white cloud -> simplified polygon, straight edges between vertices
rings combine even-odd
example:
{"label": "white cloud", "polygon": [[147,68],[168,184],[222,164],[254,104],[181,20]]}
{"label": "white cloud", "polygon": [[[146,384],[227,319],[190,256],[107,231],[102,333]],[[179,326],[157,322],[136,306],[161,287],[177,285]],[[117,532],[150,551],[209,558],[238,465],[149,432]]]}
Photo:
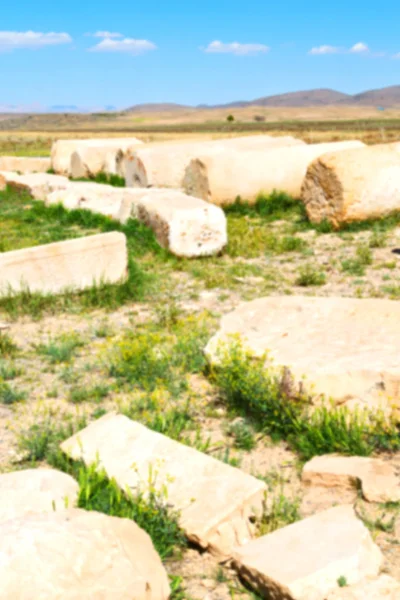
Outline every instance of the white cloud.
{"label": "white cloud", "polygon": [[106,38],[110,39],[123,38],[123,34],[116,32],[101,31],[97,31],[97,32],[93,34],[93,37],[100,38]]}
{"label": "white cloud", "polygon": [[105,38],[89,50],[93,52],[115,52],[126,53],[134,55],[138,55],[158,48],[155,44],[147,40],[140,40],[129,38],[119,39],[117,40],[109,38]]}
{"label": "white cloud", "polygon": [[393,59],[399,59],[400,61],[400,53],[398,53],[392,56]]}
{"label": "white cloud", "polygon": [[358,43],[357,43],[350,48],[350,53],[368,53],[370,52],[369,48],[365,43],[361,42],[360,42]]}
{"label": "white cloud", "polygon": [[381,57],[385,56],[385,52],[372,52],[367,44],[362,42],[358,42],[349,48],[337,46],[325,45],[320,45],[322,46],[312,48],[309,52],[310,55],[342,54],[350,54],[367,55],[371,57]]}
{"label": "white cloud", "polygon": [[342,48],[329,45],[323,45],[321,46],[312,48],[309,52],[309,54],[314,55],[335,54],[340,53]]}
{"label": "white cloud", "polygon": [[218,41],[212,41],[204,50],[204,52],[209,53],[224,53],[238,55],[251,55],[268,52],[271,49],[267,46],[262,44],[242,44],[237,42],[229,43],[225,43]]}
{"label": "white cloud", "polygon": [[15,49],[36,49],[49,46],[71,43],[72,39],[70,35],[66,33],[56,33],[52,32],[48,33],[35,32],[31,31],[24,32],[6,31],[0,31],[0,51],[11,51]]}

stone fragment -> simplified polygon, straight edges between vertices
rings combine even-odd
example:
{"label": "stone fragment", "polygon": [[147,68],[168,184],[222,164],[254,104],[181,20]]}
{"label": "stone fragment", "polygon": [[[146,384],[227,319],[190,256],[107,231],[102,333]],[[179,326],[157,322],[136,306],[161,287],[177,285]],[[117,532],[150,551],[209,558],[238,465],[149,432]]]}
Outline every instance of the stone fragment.
{"label": "stone fragment", "polygon": [[28,157],[16,157],[0,156],[0,171],[13,172],[17,172],[22,174],[31,173],[46,173],[51,167],[51,162],[50,158]]}
{"label": "stone fragment", "polygon": [[32,514],[0,523],[0,600],[57,600],[118,600],[168,600],[170,592],[167,574],[149,536],[131,520],[112,517],[103,514],[76,509],[48,514]]}
{"label": "stone fragment", "polygon": [[400,502],[400,478],[393,467],[389,463],[379,459],[362,457],[350,457],[335,455],[316,456],[303,467],[302,479],[305,484],[330,487],[354,487],[360,483],[363,495],[366,501],[381,503]]}
{"label": "stone fragment", "polygon": [[190,257],[208,256],[216,254],[223,250],[227,243],[227,226],[225,214],[220,208],[198,199],[173,190],[162,193],[155,194],[150,193],[144,196],[137,205],[137,218],[153,230],[160,245],[176,255],[183,257]]}
{"label": "stone fragment", "polygon": [[327,600],[400,600],[400,583],[393,578],[387,575],[382,575],[376,578],[366,578],[356,585],[352,586],[339,587],[328,595]]}
{"label": "stone fragment", "polygon": [[289,136],[285,137],[275,137],[264,135],[260,136],[248,136],[240,138],[232,138],[214,141],[181,143],[161,143],[146,147],[126,151],[124,162],[126,185],[134,187],[159,187],[182,188],[186,169],[192,159],[202,156],[212,156],[227,152],[240,152],[257,149],[263,151],[274,147],[291,146],[305,146],[304,142]]}
{"label": "stone fragment", "polygon": [[101,282],[114,283],[121,282],[127,276],[127,248],[125,235],[119,232],[112,232],[18,250],[0,253],[0,296],[28,289],[33,292],[52,293],[60,293],[67,290],[78,290],[88,288]]}
{"label": "stone fragment", "polygon": [[46,197],[50,192],[61,189],[65,189],[69,184],[69,180],[65,177],[44,173],[36,173],[23,175],[19,175],[15,173],[2,171],[0,174],[0,189],[4,189],[8,186],[15,191],[27,193],[33,198],[37,200],[45,200]]}
{"label": "stone fragment", "polygon": [[154,189],[115,187],[108,185],[99,184],[92,182],[71,182],[67,188],[55,191],[47,195],[46,204],[50,205],[55,204],[61,204],[66,208],[70,210],[77,209],[86,209],[95,213],[99,213],[109,217],[122,223],[126,223],[129,218],[133,218],[137,216],[137,207],[143,197],[149,195],[153,197],[161,195],[167,190],[171,194],[171,190],[161,189]]}
{"label": "stone fragment", "polygon": [[129,148],[133,150],[140,147],[144,143],[138,140],[134,143],[131,138],[127,140],[118,140],[113,144],[102,144],[100,139],[99,144],[92,144],[88,146],[82,146],[75,150],[71,155],[70,172],[72,178],[90,178],[102,172],[109,174],[115,174],[122,175],[119,165],[121,161],[121,155]]}
{"label": "stone fragment", "polygon": [[90,139],[63,139],[55,141],[52,146],[51,157],[51,161],[52,167],[55,173],[68,176],[71,175],[71,158],[73,153],[79,149],[91,147],[107,147],[111,152],[114,148],[116,151],[120,148],[127,148],[132,145],[142,144],[142,142],[136,138],[109,138],[105,139],[95,138]]}
{"label": "stone fragment", "polygon": [[267,353],[267,363],[281,372],[285,366],[291,374],[296,389],[300,386],[317,401],[322,395],[332,399],[336,405],[351,405],[355,400],[368,398],[367,407],[391,410],[400,406],[400,356],[398,352],[400,331],[400,303],[382,299],[359,299],[335,297],[314,297],[286,296],[261,298],[241,305],[235,310],[222,318],[219,331],[209,342],[206,352],[212,362],[218,362],[218,348],[232,343],[232,336],[237,334],[242,338],[244,344],[254,356],[260,357]]}
{"label": "stone fragment", "polygon": [[236,152],[231,150],[208,155],[199,153],[187,165],[182,186],[185,192],[218,205],[225,205],[234,203],[239,196],[243,201],[254,202],[260,194],[268,195],[275,191],[282,191],[296,198],[300,198],[301,186],[309,165],[315,158],[327,152],[338,151],[345,149],[363,147],[364,143],[357,141],[345,141],[328,143],[289,147],[274,147]]}
{"label": "stone fragment", "polygon": [[361,521],[357,519],[352,506],[345,505],[330,509],[264,536],[236,550],[234,554],[234,563],[240,575],[254,588],[265,597],[281,600],[325,600],[328,593],[337,588],[339,578],[345,578],[349,585],[356,584],[367,576],[376,576],[379,572],[383,559],[381,552],[374,543],[368,530]]}
{"label": "stone fragment", "polygon": [[20,517],[29,512],[52,512],[74,507],[76,503],[79,487],[77,482],[70,476],[57,470],[40,468],[12,472],[0,475],[0,522]]}
{"label": "stone fragment", "polygon": [[319,223],[324,220],[328,221],[336,228],[353,221],[360,221],[379,218],[386,216],[392,212],[400,210],[400,143],[396,143],[349,149],[342,153],[333,152],[318,158],[309,167],[303,184],[301,196],[309,218],[314,223]]}
{"label": "stone fragment", "polygon": [[228,558],[232,547],[247,542],[252,536],[250,517],[261,510],[266,487],[263,482],[235,468],[147,428],[121,415],[109,414],[96,421],[61,445],[62,450],[75,460],[81,459],[88,465],[96,463],[105,470],[110,478],[114,478],[122,490],[131,489],[134,493],[140,486],[143,492],[147,490],[150,470],[152,470],[156,488],[166,486],[168,504],[180,512],[179,523],[191,541],[223,558]]}

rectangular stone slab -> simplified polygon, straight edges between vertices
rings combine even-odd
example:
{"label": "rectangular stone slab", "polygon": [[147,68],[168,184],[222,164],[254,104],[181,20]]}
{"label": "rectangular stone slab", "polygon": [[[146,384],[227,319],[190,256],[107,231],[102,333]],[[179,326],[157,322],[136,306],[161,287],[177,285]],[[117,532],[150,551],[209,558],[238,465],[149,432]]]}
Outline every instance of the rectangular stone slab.
{"label": "rectangular stone slab", "polygon": [[96,421],[61,445],[62,450],[75,460],[81,459],[88,465],[99,462],[99,467],[103,467],[110,478],[114,478],[122,489],[136,490],[140,486],[146,491],[150,467],[156,475],[156,487],[166,486],[168,491],[168,503],[180,512],[180,524],[190,540],[224,558],[229,557],[232,547],[250,541],[252,530],[249,517],[262,509],[262,503],[266,487],[264,483],[240,470],[225,464],[190,447],[179,443],[121,415],[109,414]]}
{"label": "rectangular stone slab", "polygon": [[374,543],[368,530],[356,516],[351,505],[342,505],[320,513],[262,537],[236,550],[234,554],[234,563],[240,575],[265,597],[275,600],[325,600],[327,594],[336,588],[338,579],[344,576],[349,585],[354,584],[367,576],[376,576],[384,559],[381,552]]}
{"label": "rectangular stone slab", "polygon": [[33,198],[37,200],[45,200],[46,196],[51,192],[60,189],[64,189],[69,186],[69,181],[66,177],[44,173],[34,173],[22,175],[12,172],[1,171],[0,174],[0,189],[4,189],[8,186],[15,191],[27,193]]}
{"label": "rectangular stone slab", "polygon": [[125,235],[119,232],[113,232],[7,252],[0,253],[0,294],[6,295],[13,291],[29,290],[45,293],[59,293],[65,290],[84,289],[90,287],[95,283],[105,282],[114,283],[122,281],[127,276],[127,251]]}

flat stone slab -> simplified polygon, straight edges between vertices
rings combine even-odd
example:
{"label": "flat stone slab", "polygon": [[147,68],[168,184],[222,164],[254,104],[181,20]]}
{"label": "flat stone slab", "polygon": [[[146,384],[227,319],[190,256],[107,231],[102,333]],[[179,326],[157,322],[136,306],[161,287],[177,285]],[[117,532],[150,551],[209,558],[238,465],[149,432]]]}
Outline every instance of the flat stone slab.
{"label": "flat stone slab", "polygon": [[45,200],[46,196],[51,192],[58,189],[65,189],[69,184],[69,180],[65,177],[44,173],[35,173],[23,175],[20,175],[16,173],[2,171],[0,174],[0,189],[4,189],[8,186],[15,191],[28,193],[33,198],[37,200]]}
{"label": "flat stone slab", "polygon": [[131,520],[115,518],[95,512],[74,509],[50,514],[32,514],[0,523],[0,600],[29,600],[33,599],[50,600],[60,599],[67,600],[168,600],[170,592],[167,574],[149,536]]}
{"label": "flat stone slab", "polygon": [[153,230],[159,244],[174,254],[181,257],[190,257],[209,256],[221,252],[227,243],[227,224],[225,215],[221,208],[183,193],[171,190],[157,195],[148,194],[142,198],[137,207],[137,218]]}
{"label": "flat stone slab", "polygon": [[234,554],[234,563],[240,575],[264,597],[270,597],[276,600],[325,600],[328,593],[337,588],[339,578],[344,577],[349,585],[355,584],[367,576],[376,576],[379,572],[383,559],[381,552],[374,543],[368,530],[356,517],[352,506],[345,505],[330,509],[262,537],[236,550]]}
{"label": "flat stone slab", "polygon": [[46,173],[51,167],[51,162],[50,158],[43,157],[14,157],[2,156],[0,159],[0,171],[5,171],[23,173]]}
{"label": "flat stone slab", "polygon": [[110,232],[66,241],[53,243],[9,252],[0,253],[0,294],[7,295],[27,289],[44,293],[60,293],[67,290],[78,290],[92,287],[94,283],[98,284],[102,282],[113,283],[121,282],[127,276],[127,248],[125,235],[119,232]]}
{"label": "flat stone slab", "polygon": [[382,575],[377,578],[367,578],[355,586],[348,586],[339,588],[328,595],[327,600],[400,600],[400,583],[393,578],[387,575]]}
{"label": "flat stone slab", "polygon": [[348,457],[336,455],[327,455],[315,457],[304,466],[302,474],[302,479],[305,484],[330,487],[355,487],[360,482],[363,496],[369,502],[387,503],[400,501],[400,478],[393,467],[387,462],[375,458],[357,457]]}
{"label": "flat stone slab", "polygon": [[17,471],[0,475],[0,522],[19,517],[30,512],[51,512],[75,507],[79,490],[79,486],[75,479],[68,475],[57,470],[40,468]]}
{"label": "flat stone slab", "polygon": [[254,356],[260,357],[267,353],[267,363],[277,368],[288,367],[296,385],[300,385],[315,398],[325,396],[334,400],[336,404],[345,405],[350,408],[355,405],[367,408],[380,408],[389,410],[400,405],[400,303],[391,300],[286,296],[261,298],[241,305],[231,313],[222,318],[220,329],[207,345],[206,352],[212,362],[218,362],[218,348],[231,344],[233,335],[239,335],[243,340],[244,344]]}
{"label": "flat stone slab", "polygon": [[83,460],[88,465],[99,462],[99,467],[103,467],[110,478],[114,478],[123,490],[129,489],[147,488],[150,468],[157,474],[156,482],[159,487],[166,485],[168,492],[168,503],[180,512],[180,524],[190,541],[223,557],[229,557],[232,547],[249,541],[253,533],[249,518],[261,509],[266,486],[263,482],[241,471],[185,445],[179,443],[121,415],[109,414],[96,421],[61,445],[62,450],[75,460]]}

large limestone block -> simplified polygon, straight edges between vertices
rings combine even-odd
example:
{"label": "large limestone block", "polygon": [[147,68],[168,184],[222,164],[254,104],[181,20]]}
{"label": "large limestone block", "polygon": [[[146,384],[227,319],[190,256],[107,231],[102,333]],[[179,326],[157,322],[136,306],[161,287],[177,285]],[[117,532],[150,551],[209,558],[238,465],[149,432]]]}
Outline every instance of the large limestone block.
{"label": "large limestone block", "polygon": [[92,177],[102,172],[110,174],[117,174],[121,175],[119,165],[121,161],[121,156],[128,148],[133,149],[141,146],[144,143],[138,140],[134,144],[131,138],[127,140],[116,140],[115,143],[102,144],[100,140],[98,145],[83,146],[78,148],[72,153],[71,158],[70,173],[73,178]]}
{"label": "large limestone block", "polygon": [[18,519],[9,520],[0,524],[0,600],[7,600],[133,600],[167,600],[170,592],[167,574],[149,536],[131,520],[117,518],[94,512],[73,509],[51,514],[31,514]]}
{"label": "large limestone block", "polygon": [[36,291],[44,293],[60,293],[66,290],[80,290],[102,282],[115,283],[122,281],[127,275],[127,248],[125,235],[119,232],[111,232],[86,237],[8,252],[0,253],[0,294],[7,294],[28,289],[32,292]]}
{"label": "large limestone block", "polygon": [[348,150],[342,153],[333,152],[318,159],[309,166],[302,189],[302,199],[305,205],[310,221],[318,223],[326,219],[336,227],[354,221],[383,217],[394,211],[400,211],[400,143],[395,143]]}
{"label": "large limestone block", "polygon": [[357,519],[352,506],[345,505],[330,509],[262,537],[236,550],[234,557],[234,563],[241,576],[265,597],[281,600],[325,600],[327,594],[336,588],[338,579],[344,577],[349,585],[355,584],[367,576],[376,576],[379,572],[383,559],[381,552],[374,543],[368,530],[361,521]]}
{"label": "large limestone block", "polygon": [[222,318],[219,331],[209,342],[206,351],[211,361],[218,361],[218,346],[232,343],[232,335],[237,334],[242,337],[245,345],[258,358],[268,351],[267,363],[277,368],[287,367],[292,374],[295,384],[299,384],[315,398],[324,395],[333,399],[338,404],[352,405],[365,402],[366,407],[385,407],[400,406],[400,356],[399,352],[400,326],[400,303],[391,300],[287,296],[283,297],[269,297],[242,304],[235,310]]}
{"label": "large limestone block", "polygon": [[241,471],[158,433],[154,432],[122,415],[109,414],[96,421],[61,445],[62,450],[75,460],[81,459],[88,465],[97,463],[104,468],[110,478],[114,478],[123,490],[128,488],[134,491],[141,487],[145,492],[151,468],[156,475],[156,487],[166,486],[168,491],[168,504],[180,512],[180,524],[191,541],[223,557],[229,556],[232,547],[246,542],[251,538],[252,530],[249,518],[260,510],[266,488],[264,483]]}
{"label": "large limestone block", "polygon": [[33,198],[37,200],[45,200],[46,196],[53,191],[66,188],[69,184],[69,180],[65,177],[46,173],[36,173],[23,175],[19,175],[16,173],[2,171],[4,172],[0,172],[0,189],[4,189],[8,186],[15,191],[27,193]]}
{"label": "large limestone block", "polygon": [[400,583],[393,578],[387,575],[382,575],[376,578],[367,578],[355,585],[336,589],[328,595],[327,600],[400,600]]}
{"label": "large limestone block", "polygon": [[58,190],[47,195],[46,202],[47,205],[59,204],[70,210],[79,209],[86,209],[92,212],[102,214],[122,223],[126,223],[128,219],[137,217],[137,208],[143,198],[149,196],[152,198],[161,197],[167,192],[170,194],[175,191],[164,188],[151,189],[141,188],[124,188],[107,185],[98,184],[93,182],[71,182],[66,189]]}
{"label": "large limestone block", "polygon": [[220,208],[193,197],[171,190],[160,194],[148,194],[143,197],[137,206],[137,218],[153,230],[160,245],[176,255],[183,257],[189,257],[210,256],[218,253],[227,245],[227,226],[225,214]]}
{"label": "large limestone block", "polygon": [[369,502],[387,503],[400,501],[400,478],[396,473],[394,467],[387,462],[375,458],[357,457],[348,457],[336,455],[324,455],[326,456],[315,457],[304,466],[302,474],[302,481],[310,485],[333,487],[354,487],[360,483],[363,496]]}
{"label": "large limestone block", "polygon": [[226,152],[242,152],[248,150],[256,150],[263,151],[274,147],[291,146],[304,146],[304,142],[291,137],[247,136],[243,138],[232,138],[225,140],[203,142],[159,144],[151,147],[136,148],[127,151],[124,161],[126,185],[133,187],[158,187],[181,188],[183,184],[186,168],[192,160],[200,156],[211,156]]}
{"label": "large limestone block", "polygon": [[74,507],[76,503],[79,490],[78,483],[70,476],[57,470],[40,468],[36,469],[23,470],[0,475],[0,522],[19,517],[31,512],[52,512]]}
{"label": "large limestone block", "polygon": [[71,160],[72,154],[80,148],[95,147],[108,147],[110,151],[114,148],[127,148],[132,145],[142,144],[142,142],[136,138],[108,138],[106,139],[95,138],[91,139],[63,139],[55,141],[52,146],[51,157],[51,162],[53,170],[58,174],[65,175],[71,175]]}
{"label": "large limestone block", "polygon": [[183,188],[187,193],[219,205],[229,204],[234,202],[238,197],[249,202],[254,202],[261,193],[268,195],[275,190],[286,192],[296,198],[300,196],[302,183],[309,164],[319,156],[327,152],[338,151],[350,148],[358,148],[363,147],[364,143],[357,141],[338,142],[288,147],[274,147],[237,152],[229,150],[211,155],[202,154],[191,160],[187,167],[183,181]]}
{"label": "large limestone block", "polygon": [[51,167],[51,162],[50,158],[43,157],[8,157],[2,156],[0,159],[0,171],[16,172],[24,174],[27,173],[46,173]]}

